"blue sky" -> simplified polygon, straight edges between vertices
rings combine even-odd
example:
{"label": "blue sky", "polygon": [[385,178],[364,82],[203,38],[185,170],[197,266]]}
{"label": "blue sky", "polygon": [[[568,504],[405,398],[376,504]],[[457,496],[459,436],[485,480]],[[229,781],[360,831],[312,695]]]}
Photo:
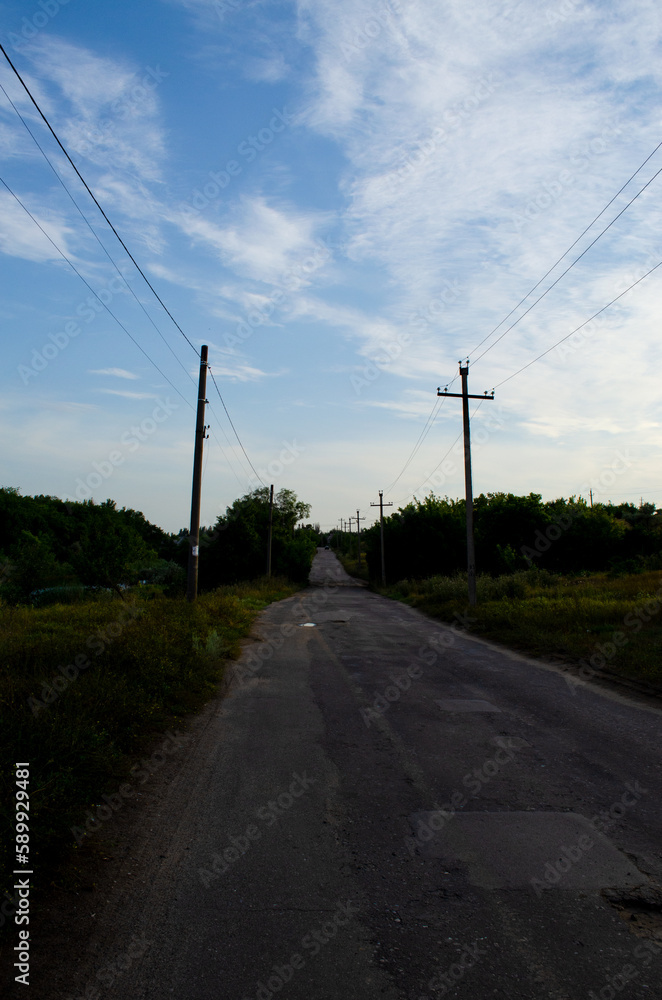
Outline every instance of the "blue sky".
{"label": "blue sky", "polygon": [[[0,98],[0,186],[2,482],[25,493],[116,500],[172,531],[188,524],[199,346],[208,343],[211,367],[250,461],[265,483],[293,489],[326,528],[360,510],[371,524],[380,488],[397,506],[429,492],[463,496],[462,454],[452,448],[461,429],[460,400],[436,401],[436,388],[456,377],[459,359],[470,356],[470,391],[496,390],[496,400],[479,405],[473,418],[475,491],[541,492],[546,499],[593,491],[598,499],[660,502],[660,267],[591,325],[513,379],[508,376],[563,338],[662,259],[661,174],[533,310],[496,343],[536,295],[488,336],[571,245],[662,140],[660,10],[652,0],[491,3],[468,0],[269,0],[146,0],[135,2],[3,2],[0,39],[88,183],[193,346],[187,343],[145,286],[53,141],[7,64],[0,66],[0,81],[81,210],[81,215],[2,91]],[[201,521],[207,524],[256,482],[211,383]],[[662,166],[660,149],[536,292],[544,290]],[[135,339],[137,346],[81,280],[81,276]]]}

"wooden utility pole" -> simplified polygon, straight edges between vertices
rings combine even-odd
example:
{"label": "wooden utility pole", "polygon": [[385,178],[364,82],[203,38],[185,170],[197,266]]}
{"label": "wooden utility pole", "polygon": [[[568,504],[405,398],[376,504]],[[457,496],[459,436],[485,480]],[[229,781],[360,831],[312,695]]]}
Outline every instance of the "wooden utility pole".
{"label": "wooden utility pole", "polygon": [[198,581],[200,517],[203,444],[206,435],[205,418],[207,361],[208,353],[208,345],[202,345],[201,350],[194,455],[192,495],[187,584],[187,601],[195,601],[197,597]]}
{"label": "wooden utility pole", "polygon": [[269,522],[268,529],[268,540],[267,563],[267,577],[271,578],[272,546],[273,512],[274,488],[273,483],[270,488]]}
{"label": "wooden utility pole", "polygon": [[468,379],[469,363],[468,358],[465,367],[460,361],[459,368],[462,384],[462,393],[449,393],[446,388],[443,392],[438,388],[437,396],[450,396],[463,399],[463,409],[464,453],[465,475],[467,557],[469,605],[476,606],[476,574],[473,511],[472,472],[471,465],[469,399],[494,399],[494,389],[489,396],[486,391],[482,396],[468,394]]}
{"label": "wooden utility pole", "polygon": [[381,552],[381,561],[382,585],[386,586],[385,560],[384,533],[383,506],[393,506],[392,502],[384,504],[383,501],[383,491],[379,491],[379,504],[371,503],[371,506],[380,506],[380,530]]}
{"label": "wooden utility pole", "polygon": [[358,564],[359,570],[361,567],[361,536],[360,521],[366,519],[359,516],[359,510],[357,510],[356,515],[357,534],[358,544]]}

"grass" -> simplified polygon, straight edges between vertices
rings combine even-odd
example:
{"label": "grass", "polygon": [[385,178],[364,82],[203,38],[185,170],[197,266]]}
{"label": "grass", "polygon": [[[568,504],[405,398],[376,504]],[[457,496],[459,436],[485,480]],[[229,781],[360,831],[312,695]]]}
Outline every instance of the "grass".
{"label": "grass", "polygon": [[478,606],[469,608],[466,592],[466,577],[434,577],[420,581],[405,580],[379,591],[420,609],[434,617],[450,623],[457,614],[470,616],[468,627],[473,633],[535,656],[554,656],[653,684],[662,687],[662,571],[615,577],[599,574],[571,578],[557,576],[534,569],[496,578],[480,576],[477,582]]}
{"label": "grass", "polygon": [[11,887],[13,862],[14,762],[30,762],[30,856],[42,885],[55,859],[73,842],[70,828],[79,823],[90,805],[100,802],[103,792],[114,792],[125,781],[134,757],[155,735],[176,726],[183,716],[200,708],[216,692],[226,660],[238,653],[240,639],[247,634],[258,610],[292,594],[299,588],[284,579],[263,580],[248,584],[221,588],[191,604],[182,598],[166,598],[149,588],[110,600],[36,608],[0,605],[0,797],[1,892]]}
{"label": "grass", "polygon": [[350,556],[334,550],[336,555],[347,573],[351,576],[368,581],[369,576],[364,552],[362,552],[362,557],[361,566],[359,567],[357,556],[354,554]]}

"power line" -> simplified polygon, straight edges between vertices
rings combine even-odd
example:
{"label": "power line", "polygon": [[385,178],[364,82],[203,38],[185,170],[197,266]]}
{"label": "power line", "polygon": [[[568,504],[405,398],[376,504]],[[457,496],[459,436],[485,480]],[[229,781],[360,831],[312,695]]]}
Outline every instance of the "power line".
{"label": "power line", "polygon": [[[399,504],[412,497],[414,497],[417,492],[425,487],[426,483],[430,480],[437,470],[446,460],[463,436],[463,432],[460,433],[439,462],[432,471],[420,485],[418,488],[397,502]],[[482,405],[480,401],[471,415],[471,420]]]}
{"label": "power line", "polygon": [[433,425],[439,410],[443,404],[438,397],[436,398],[431,412],[427,419],[426,423],[415,444],[409,457],[398,475],[388,487],[383,491],[388,495],[392,489],[402,476],[422,445],[425,438],[431,429]]}
{"label": "power line", "polygon": [[[151,283],[131,252],[87,183],[79,170],[30,91],[22,77],[10,58],[4,47],[0,43],[0,50],[6,59],[38,113],[83,185],[112,231],[134,265],[143,279],[175,326],[187,342],[195,352],[197,357],[198,351],[175,318]],[[119,269],[108,253],[70,193],[67,188],[34,136],[33,138],[52,168],[86,223],[93,233],[118,272],[125,282],[143,310],[175,357],[177,357],[172,349],[163,336],[161,332],[137,298]],[[242,450],[251,468],[260,482],[265,485],[253,466],[237,433],[231,418],[223,400],[213,375],[210,368],[209,371],[229,421]],[[137,342],[115,316],[107,306],[105,307],[110,314],[134,342],[138,346]],[[32,133],[11,100],[8,96],[5,90],[5,94],[32,136]],[[152,363],[173,388],[175,388],[173,384],[158,368],[153,361]],[[57,246],[56,248],[73,268],[73,265],[60,250]],[[149,357],[141,347],[140,349],[149,359]],[[187,371],[187,375],[195,382]],[[179,390],[176,390],[181,397]],[[96,298],[100,298],[94,293]]]}
{"label": "power line", "polygon": [[502,326],[564,259],[586,234],[606,211],[662,146],[662,140],[615,194],[607,204],[558,259],[505,317],[503,320],[474,347],[472,353],[477,350]]}
{"label": "power line", "polygon": [[[226,461],[237,481],[240,488],[243,490],[246,484],[250,485],[250,474],[247,474],[244,465],[239,460],[239,467],[242,473],[246,478],[246,483],[242,482],[230,461],[230,459],[221,445],[212,427],[210,430],[221,450]],[[225,439],[230,450],[229,454],[235,457],[233,453],[235,447],[231,442],[226,431],[210,402],[209,409],[217,420],[220,429]]]}
{"label": "power line", "polygon": [[623,215],[632,204],[662,172],[662,166],[600,233],[591,242],[582,252],[528,308],[490,345],[473,361],[474,366],[481,359],[507,335],[564,277],[585,255],[614,223]]}
{"label": "power line", "polygon": [[144,355],[148,360],[179,396],[190,406],[193,406],[158,366],[108,306],[99,296],[73,263],[55,242],[32,214],[27,207],[0,175],[0,182],[26,213],[52,245],[108,313]]}
{"label": "power line", "polygon": [[608,309],[637,285],[662,265],[662,260],[653,267],[608,303],[596,312],[588,319],[535,358],[496,385],[496,389],[515,377],[555,349],[559,345],[579,331]]}
{"label": "power line", "polygon": [[0,83],[0,88],[39,150],[81,217],[108,259],[147,318],[170,351],[175,359],[195,385],[195,381],[164,336],[161,331],[140,300],[115,261],[112,257],[71,193],[64,181],[60,176],[52,162],[3,86]]}
{"label": "power line", "polygon": [[230,416],[212,371],[210,367],[208,370],[219,397],[231,426],[234,433],[245,457],[248,462],[250,467],[258,480],[266,489],[266,485],[255,469],[240,439],[233,422]]}
{"label": "power line", "polygon": [[0,43],[0,49],[34,106],[55,140],[114,234],[138,271],[166,313],[187,342],[198,356],[198,352],[184,331],[165,304],[128,248],[87,183],[36,101],[17,69],[14,65],[4,47]]}

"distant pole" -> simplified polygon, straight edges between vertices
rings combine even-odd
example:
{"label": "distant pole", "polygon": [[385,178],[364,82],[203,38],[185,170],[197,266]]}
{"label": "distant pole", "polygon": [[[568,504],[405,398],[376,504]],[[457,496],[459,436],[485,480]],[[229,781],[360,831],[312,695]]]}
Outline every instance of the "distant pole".
{"label": "distant pole", "polygon": [[379,491],[379,504],[371,503],[371,506],[380,506],[380,530],[381,554],[382,585],[386,586],[385,560],[384,531],[383,506],[393,506],[392,502],[385,504],[383,502],[383,491]]}
{"label": "distant pole", "polygon": [[205,344],[201,349],[198,397],[195,438],[192,493],[187,586],[187,601],[195,601],[197,597],[198,581],[200,514],[203,448],[205,433],[205,403],[208,348]]}
{"label": "distant pole", "polygon": [[357,526],[358,553],[358,564],[359,570],[361,567],[361,545],[360,522],[361,520],[366,519],[359,516],[359,510],[357,510],[356,522]]}
{"label": "distant pole", "polygon": [[590,491],[590,506],[593,507],[593,492],[591,488]]}
{"label": "distant pole", "polygon": [[269,518],[268,535],[267,567],[267,577],[271,577],[272,551],[272,539],[273,517],[273,510],[274,488],[273,483],[270,488]]}
{"label": "distant pole", "polygon": [[443,393],[438,387],[437,396],[451,396],[463,399],[463,408],[464,458],[465,470],[466,522],[468,590],[469,603],[472,607],[476,605],[476,576],[472,481],[470,438],[469,398],[474,398],[483,400],[494,399],[494,390],[490,396],[485,392],[483,396],[468,394],[468,384],[469,360],[467,360],[465,367],[459,362],[459,369],[462,385],[462,393],[450,393],[445,389]]}

